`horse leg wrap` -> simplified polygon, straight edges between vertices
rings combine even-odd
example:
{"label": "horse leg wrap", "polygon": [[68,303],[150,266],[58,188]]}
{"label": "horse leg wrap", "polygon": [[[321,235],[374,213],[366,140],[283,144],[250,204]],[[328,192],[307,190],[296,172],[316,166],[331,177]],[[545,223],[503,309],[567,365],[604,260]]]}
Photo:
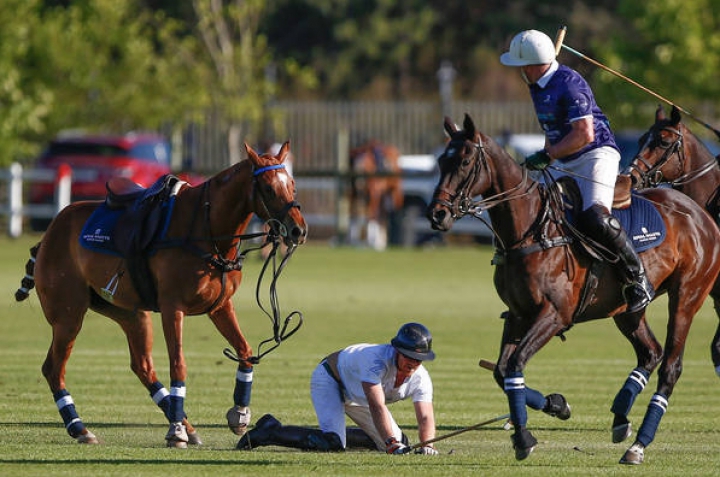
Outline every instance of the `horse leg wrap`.
{"label": "horse leg wrap", "polygon": [[236,406],[245,407],[249,406],[250,402],[253,378],[253,368],[251,367],[246,368],[242,367],[238,367],[236,375],[236,379],[234,393],[234,402]]}
{"label": "horse leg wrap", "polygon": [[184,409],[184,402],[186,393],[186,389],[184,381],[171,381],[171,385],[167,415],[168,419],[171,423],[178,423],[182,421],[185,416]]}
{"label": "horse leg wrap", "polygon": [[64,389],[55,392],[53,396],[67,431],[71,437],[76,438],[81,435],[86,428],[76,411],[73,399],[68,391]]}
{"label": "horse leg wrap", "polygon": [[507,396],[511,415],[511,419],[516,427],[525,427],[527,423],[526,394],[524,375],[520,372],[508,373],[504,380],[504,390]]}
{"label": "horse leg wrap", "polygon": [[526,405],[532,409],[537,410],[543,410],[546,404],[546,399],[543,394],[536,390],[526,386],[525,389],[526,401]]}
{"label": "horse leg wrap", "polygon": [[641,426],[638,432],[637,438],[636,440],[646,447],[653,441],[661,420],[667,410],[668,404],[667,398],[661,394],[655,393],[650,402]]}
{"label": "horse leg wrap", "polygon": [[637,397],[642,391],[647,384],[649,378],[649,374],[646,370],[639,368],[635,368],[630,374],[621,389],[615,397],[611,410],[614,414],[624,416],[628,415]]}

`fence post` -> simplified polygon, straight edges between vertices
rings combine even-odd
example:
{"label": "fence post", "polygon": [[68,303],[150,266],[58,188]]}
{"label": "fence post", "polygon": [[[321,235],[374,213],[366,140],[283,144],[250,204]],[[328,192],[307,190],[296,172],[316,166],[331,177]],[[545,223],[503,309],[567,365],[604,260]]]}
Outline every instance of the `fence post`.
{"label": "fence post", "polygon": [[9,167],[10,177],[8,190],[9,192],[9,214],[8,233],[10,237],[15,238],[20,237],[22,233],[23,211],[23,196],[22,192],[23,184],[23,168],[21,164],[15,162]]}
{"label": "fence post", "polygon": [[56,210],[56,214],[70,204],[71,200],[72,170],[68,164],[62,163],[58,168],[57,173],[55,193]]}
{"label": "fence post", "polygon": [[350,224],[350,206],[347,191],[347,180],[349,169],[349,131],[344,128],[338,131],[337,140],[337,149],[336,153],[337,161],[336,169],[337,193],[336,224],[336,228],[337,240],[339,244],[345,244],[348,240]]}

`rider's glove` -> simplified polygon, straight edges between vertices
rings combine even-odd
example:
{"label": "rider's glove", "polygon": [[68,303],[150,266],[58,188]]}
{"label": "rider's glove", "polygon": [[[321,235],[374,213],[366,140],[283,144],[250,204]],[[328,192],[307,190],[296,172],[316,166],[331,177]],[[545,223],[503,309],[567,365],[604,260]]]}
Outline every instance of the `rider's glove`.
{"label": "rider's glove", "polygon": [[390,437],[385,441],[386,449],[386,454],[392,454],[399,455],[407,453],[408,446],[399,441],[394,437]]}
{"label": "rider's glove", "polygon": [[549,155],[545,150],[541,150],[534,153],[526,157],[525,164],[526,167],[531,170],[541,170],[546,168],[550,164],[552,160]]}

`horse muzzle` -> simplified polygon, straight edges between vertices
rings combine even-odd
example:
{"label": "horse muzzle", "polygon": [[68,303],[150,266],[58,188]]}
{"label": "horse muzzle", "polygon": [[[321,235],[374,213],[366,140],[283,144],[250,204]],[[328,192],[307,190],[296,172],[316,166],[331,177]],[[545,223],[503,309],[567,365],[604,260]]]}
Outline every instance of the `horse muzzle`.
{"label": "horse muzzle", "polygon": [[427,207],[426,215],[431,224],[431,228],[438,231],[445,232],[449,231],[453,226],[455,219],[450,210],[449,205],[435,200]]}

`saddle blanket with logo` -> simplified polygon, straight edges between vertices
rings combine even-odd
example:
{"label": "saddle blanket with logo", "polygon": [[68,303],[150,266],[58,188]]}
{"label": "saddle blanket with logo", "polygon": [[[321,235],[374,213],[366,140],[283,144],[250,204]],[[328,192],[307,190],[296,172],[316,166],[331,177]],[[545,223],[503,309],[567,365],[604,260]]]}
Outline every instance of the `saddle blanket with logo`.
{"label": "saddle blanket with logo", "polygon": [[633,193],[631,205],[623,209],[612,209],[612,215],[618,219],[632,242],[637,252],[641,252],[658,246],[663,242],[666,236],[666,229],[665,224],[660,214],[656,208],[650,201],[639,195]]}
{"label": "saddle blanket with logo", "polygon": [[168,177],[163,177],[150,187],[134,202],[127,207],[117,208],[109,206],[106,201],[97,208],[89,218],[85,224],[79,238],[80,245],[93,251],[122,257],[127,257],[146,252],[153,243],[165,237],[175,203],[175,199],[178,187],[168,181]]}

